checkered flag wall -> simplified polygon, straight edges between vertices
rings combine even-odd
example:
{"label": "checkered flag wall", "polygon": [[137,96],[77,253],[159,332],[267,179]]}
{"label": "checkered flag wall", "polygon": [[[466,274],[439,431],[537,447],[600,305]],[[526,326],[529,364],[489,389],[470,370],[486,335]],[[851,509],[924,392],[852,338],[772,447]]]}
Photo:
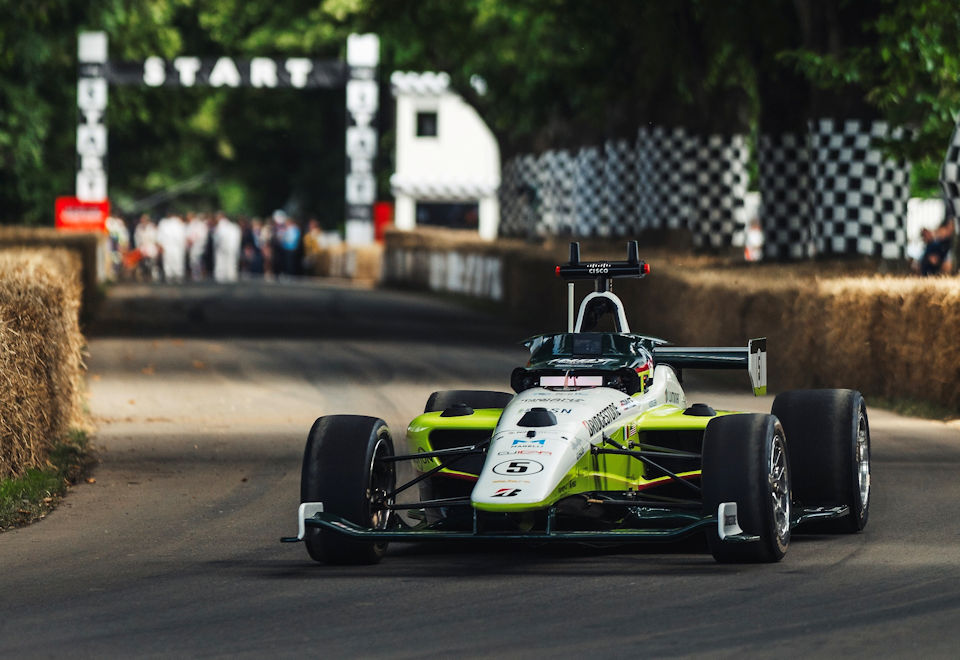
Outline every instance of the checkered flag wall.
{"label": "checkered flag wall", "polygon": [[691,229],[697,246],[724,247],[735,243],[743,228],[742,208],[747,182],[746,170],[747,150],[744,137],[694,136],[682,129],[644,128],[639,130],[636,142],[608,141],[602,147],[584,147],[574,154],[564,150],[547,151],[536,158],[523,156],[512,159],[504,167],[501,190],[501,235],[547,235],[585,237],[627,236],[646,229]]}
{"label": "checkered flag wall", "polygon": [[636,156],[637,152],[635,144],[624,140],[606,141],[604,148],[604,222],[613,236],[621,237],[634,236],[638,228]]}
{"label": "checkered flag wall", "polygon": [[565,150],[545,151],[537,160],[537,172],[541,203],[540,208],[542,228],[549,234],[556,236],[573,236],[575,222],[574,191],[577,164],[575,157]]}
{"label": "checkered flag wall", "polygon": [[611,232],[604,216],[604,192],[605,186],[604,165],[600,149],[593,147],[582,148],[577,154],[574,182],[574,206],[575,222],[573,234],[580,237],[601,236],[609,236]]}
{"label": "checkered flag wall", "polygon": [[909,191],[910,166],[907,162],[887,160],[881,150],[880,141],[892,136],[885,122],[852,120],[840,122],[828,119],[810,122],[808,131],[814,218],[813,235],[818,253],[842,255],[857,254],[893,259],[904,258],[906,242],[905,220]]}
{"label": "checkered flag wall", "polygon": [[638,229],[686,228],[689,216],[689,207],[692,191],[691,173],[695,169],[690,162],[690,149],[692,141],[682,128],[666,130],[659,126],[653,128],[641,127],[638,132],[636,147],[636,184]]}
{"label": "checkered flag wall", "polygon": [[875,121],[821,119],[809,122],[806,136],[789,134],[761,136],[758,155],[760,188],[763,201],[761,215],[764,232],[766,257],[777,259],[802,259],[820,254],[873,256],[888,259],[903,259],[907,241],[905,224],[909,191],[910,163],[888,159],[882,152],[881,142],[887,138],[900,139],[900,132],[890,132],[885,122]]}
{"label": "checkered flag wall", "polygon": [[726,136],[712,135],[704,137],[699,136],[693,141],[686,163],[693,165],[694,170],[688,179],[691,191],[689,224],[695,247],[725,248],[735,244],[743,245],[743,233],[745,229],[744,204],[748,184],[747,165],[749,154],[744,136]]}
{"label": "checkered flag wall", "polygon": [[957,213],[960,212],[960,122],[953,131],[944,162],[941,168],[939,180],[943,193],[948,217],[957,217]]}
{"label": "checkered flag wall", "polygon": [[499,193],[501,209],[499,232],[502,236],[530,237],[546,233],[541,225],[539,208],[540,204],[539,198],[538,161],[534,156],[522,155],[509,160],[503,165]]}
{"label": "checkered flag wall", "polygon": [[805,135],[789,133],[777,135],[761,135],[759,143],[758,155],[759,184],[762,195],[760,215],[764,234],[764,253],[766,258],[778,260],[808,258],[814,255],[814,244],[812,235],[811,206],[810,160]]}

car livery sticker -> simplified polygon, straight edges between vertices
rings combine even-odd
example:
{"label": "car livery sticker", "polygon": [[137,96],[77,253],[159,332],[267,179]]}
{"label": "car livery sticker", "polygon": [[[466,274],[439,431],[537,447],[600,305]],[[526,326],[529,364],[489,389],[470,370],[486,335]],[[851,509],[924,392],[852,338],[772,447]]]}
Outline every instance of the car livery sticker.
{"label": "car livery sticker", "polygon": [[588,419],[583,422],[590,436],[596,435],[604,428],[613,422],[621,416],[621,412],[616,405],[611,403],[605,407],[600,411]]}
{"label": "car livery sticker", "polygon": [[510,475],[533,474],[543,471],[544,467],[541,463],[528,459],[511,460],[504,461],[493,467],[493,472],[500,475]]}
{"label": "car livery sticker", "polygon": [[515,450],[501,451],[497,452],[497,456],[514,456],[525,455],[548,456],[552,456],[553,452],[551,451],[535,449],[517,449]]}
{"label": "car livery sticker", "polygon": [[513,439],[511,446],[531,446],[536,445],[543,446],[547,440],[543,438],[538,439]]}
{"label": "car livery sticker", "polygon": [[595,358],[570,358],[566,359],[558,359],[550,360],[546,363],[550,366],[559,368],[566,367],[576,367],[591,366],[599,364],[604,364],[611,361],[607,359]]}
{"label": "car livery sticker", "polygon": [[537,392],[532,392],[528,398],[539,403],[546,402],[571,403],[582,403],[586,400],[581,397],[568,397],[546,396],[551,392],[545,392],[541,393]]}

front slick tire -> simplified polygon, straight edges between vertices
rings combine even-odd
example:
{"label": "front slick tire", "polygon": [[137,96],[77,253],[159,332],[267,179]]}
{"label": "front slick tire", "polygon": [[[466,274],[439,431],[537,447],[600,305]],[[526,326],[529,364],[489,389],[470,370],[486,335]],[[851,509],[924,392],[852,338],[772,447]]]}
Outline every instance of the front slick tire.
{"label": "front slick tire", "polygon": [[869,516],[871,476],[870,467],[870,437],[866,406],[860,392],[846,389],[788,391],[780,394],[774,400],[772,412],[780,420],[790,444],[795,498],[802,507],[847,505],[851,513],[843,518],[804,525],[801,529],[829,533],[857,533],[866,526]]}
{"label": "front slick tire", "polygon": [[[382,507],[386,495],[395,489],[395,463],[382,461],[383,457],[395,455],[388,427],[383,420],[367,416],[335,415],[318,418],[309,433],[304,455],[301,480],[301,502],[323,502],[325,513],[331,513],[363,527],[386,529],[391,521],[390,510]],[[308,528],[304,540],[310,557],[317,561],[334,564],[371,564],[379,562],[386,550],[388,543],[355,539],[327,529]]]}
{"label": "front slick tire", "polygon": [[735,414],[711,419],[705,430],[702,452],[702,492],[705,515],[717,515],[719,505],[724,502],[736,502],[739,525],[745,534],[758,536],[759,540],[750,542],[722,541],[715,526],[707,532],[708,546],[717,562],[727,563],[738,562],[750,563],[777,562],[784,556],[790,541],[791,490],[788,455],[783,431],[775,416],[760,414]]}

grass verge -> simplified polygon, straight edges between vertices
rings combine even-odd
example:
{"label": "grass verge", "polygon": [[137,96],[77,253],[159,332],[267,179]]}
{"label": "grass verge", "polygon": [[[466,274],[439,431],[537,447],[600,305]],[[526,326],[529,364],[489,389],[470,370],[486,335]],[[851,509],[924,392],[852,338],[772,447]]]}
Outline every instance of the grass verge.
{"label": "grass verge", "polygon": [[47,467],[43,469],[30,469],[23,477],[0,480],[0,532],[25,525],[44,518],[61,500],[70,486],[79,482],[96,462],[93,450],[86,432],[75,430],[64,440],[56,444],[51,452]]}

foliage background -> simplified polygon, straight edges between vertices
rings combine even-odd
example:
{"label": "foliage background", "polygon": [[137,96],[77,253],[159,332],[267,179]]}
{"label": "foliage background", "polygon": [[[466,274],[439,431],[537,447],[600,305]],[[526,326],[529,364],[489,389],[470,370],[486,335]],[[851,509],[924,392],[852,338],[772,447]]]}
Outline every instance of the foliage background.
{"label": "foliage background", "polygon": [[[960,105],[960,14],[954,0],[611,0],[602,3],[577,0],[308,0],[296,2],[249,0],[0,0],[0,221],[51,225],[54,197],[73,192],[76,113],[76,33],[82,29],[103,29],[109,34],[111,59],[139,61],[150,55],[342,57],[348,33],[373,31],[382,37],[380,195],[388,196],[393,142],[388,76],[393,70],[446,70],[460,93],[480,111],[498,137],[503,155],[597,142],[607,137],[632,136],[640,124],[682,125],[697,131],[729,133],[791,130],[811,117],[880,117],[910,129],[910,139],[888,148],[915,161],[915,193],[936,194],[936,175]],[[222,208],[231,213],[264,214],[276,208],[318,217],[326,227],[337,227],[343,215],[343,91],[164,89],[111,87],[108,114],[110,191],[116,209],[162,211],[161,207]],[[469,82],[477,75],[486,82],[483,96]]]}

